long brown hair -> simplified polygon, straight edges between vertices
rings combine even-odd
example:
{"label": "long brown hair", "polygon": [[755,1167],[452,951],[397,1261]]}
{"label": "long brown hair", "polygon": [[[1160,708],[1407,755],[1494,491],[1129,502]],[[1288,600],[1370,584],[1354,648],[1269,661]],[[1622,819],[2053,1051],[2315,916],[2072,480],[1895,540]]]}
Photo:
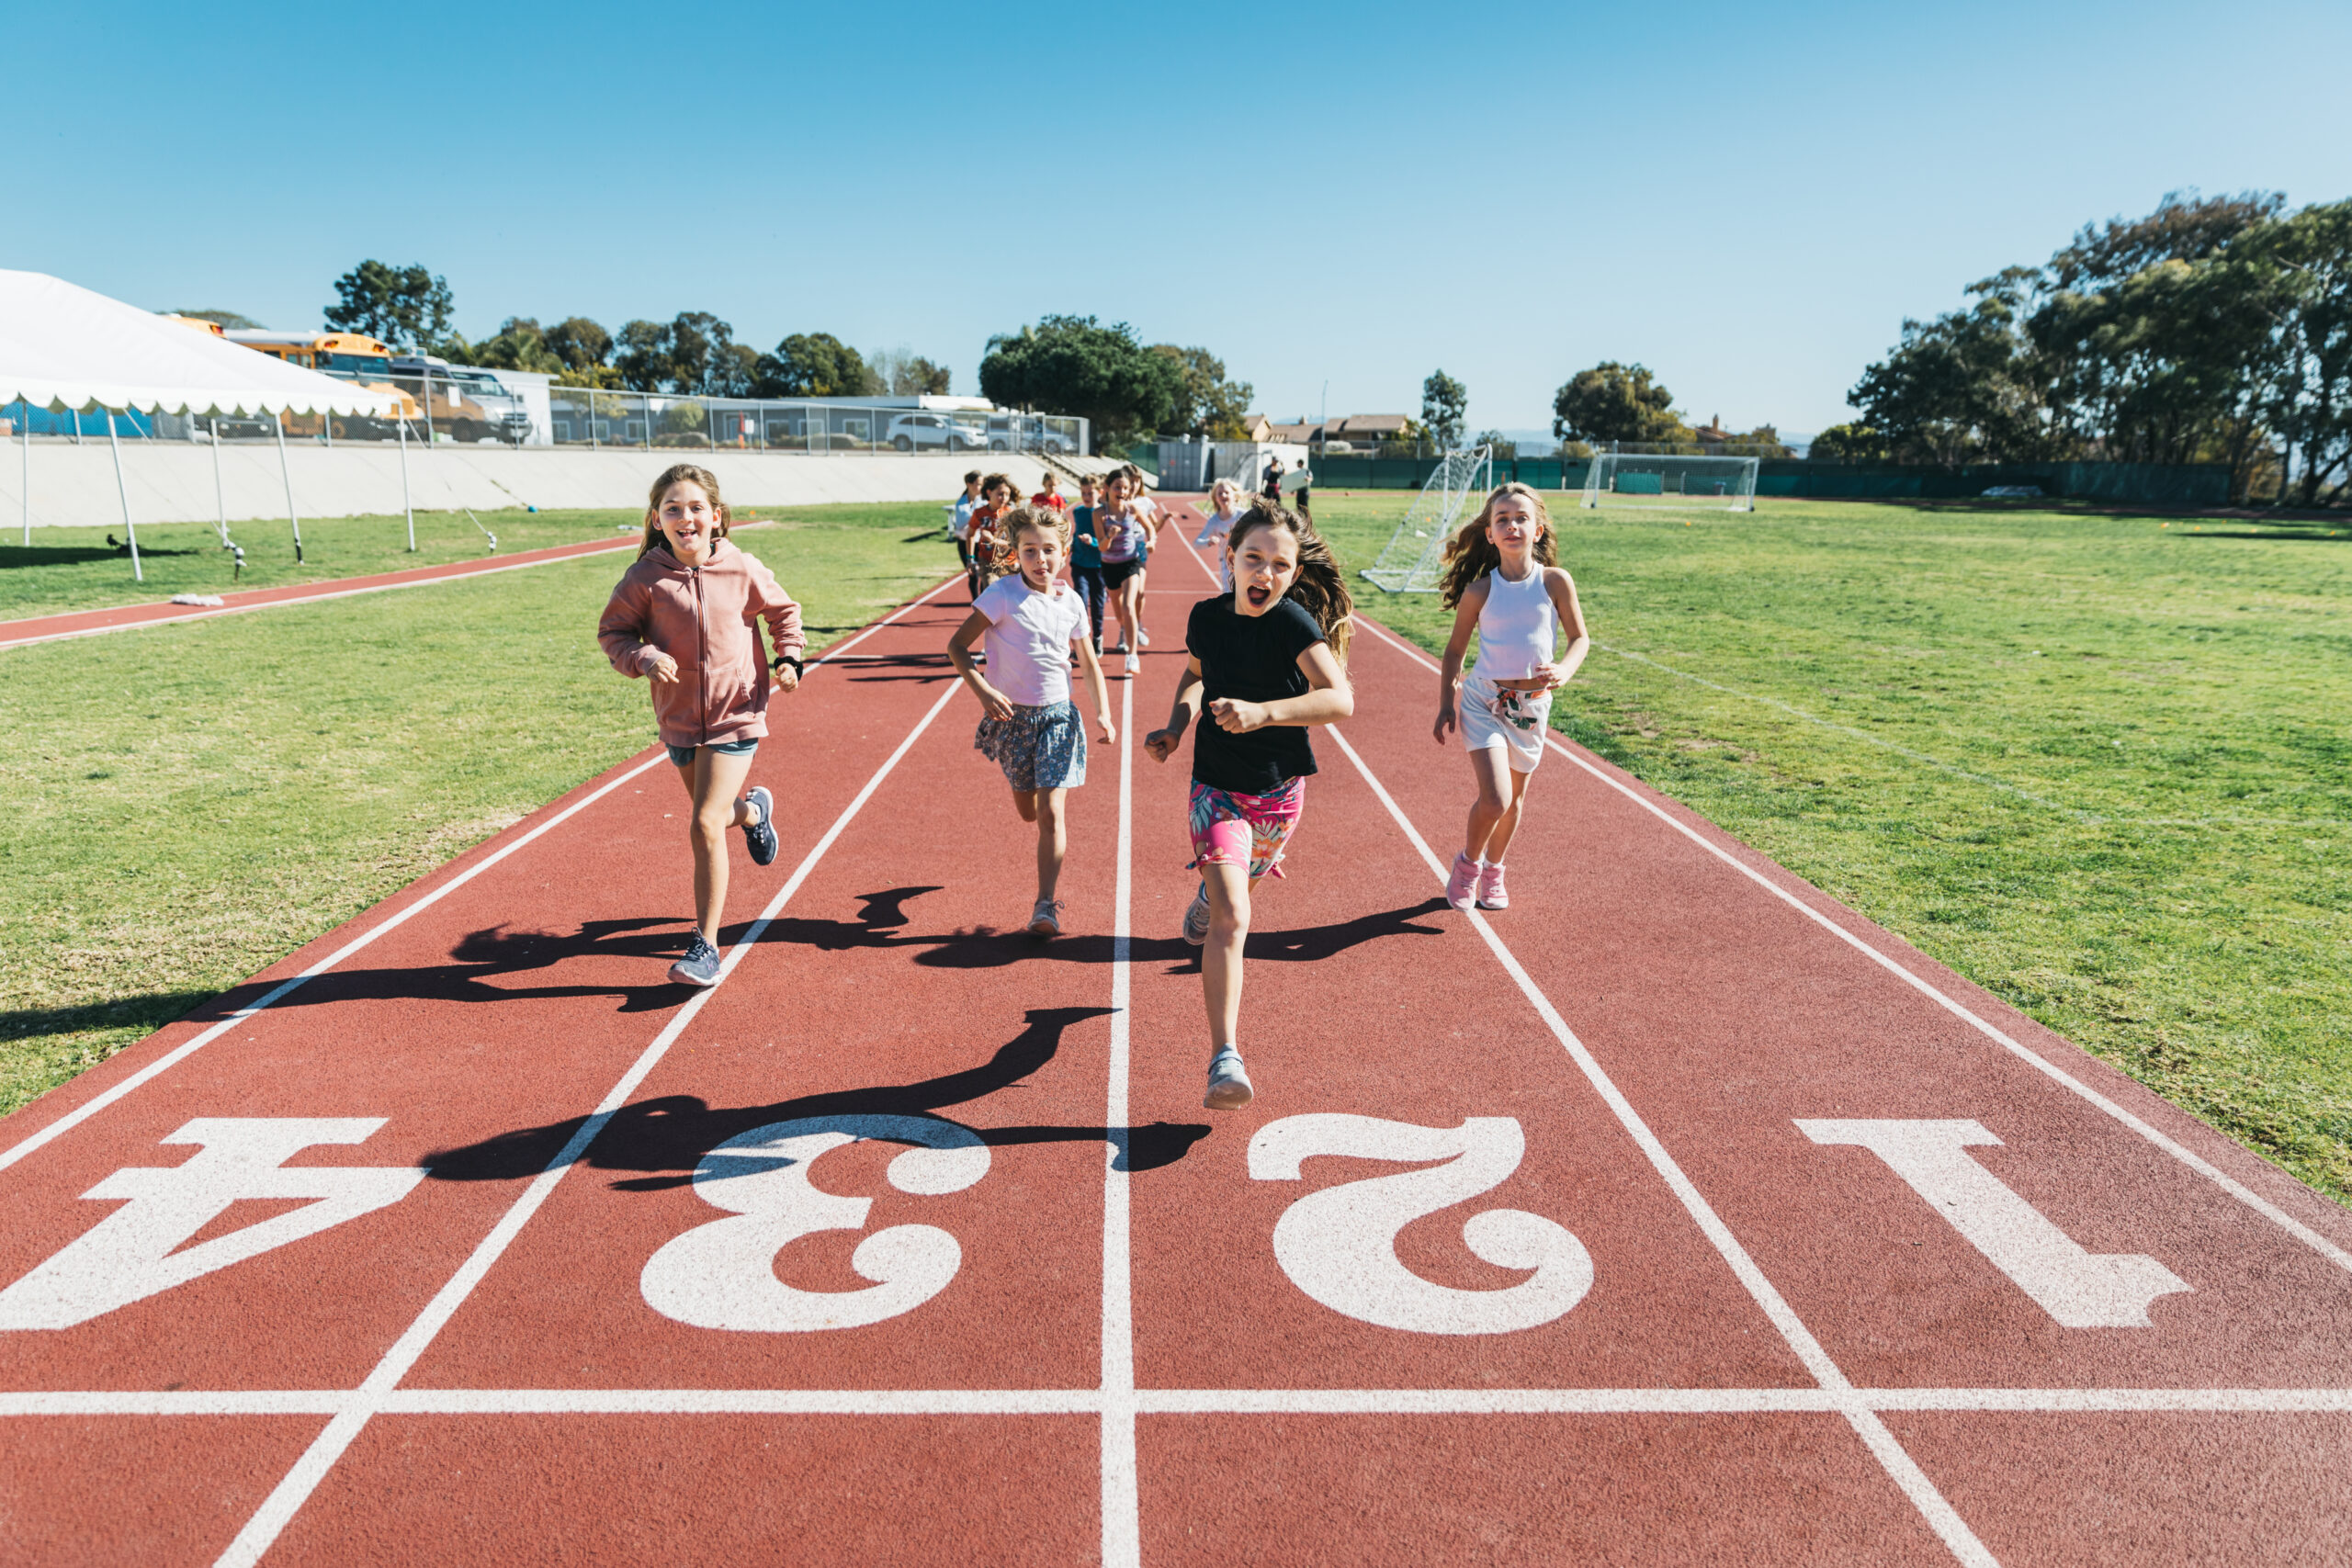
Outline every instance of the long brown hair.
{"label": "long brown hair", "polygon": [[1487,534],[1496,504],[1502,497],[1516,496],[1528,502],[1541,526],[1532,549],[1533,559],[1542,567],[1557,565],[1555,526],[1540,493],[1523,482],[1509,481],[1490,492],[1478,514],[1460,528],[1445,548],[1440,596],[1446,608],[1455,607],[1470,586],[1499,565],[1500,554]]}
{"label": "long brown hair", "polygon": [[1298,571],[1285,596],[1297,600],[1316,620],[1338,660],[1344,665],[1352,632],[1352,602],[1344,575],[1329,547],[1306,517],[1275,502],[1261,502],[1243,513],[1231,528],[1227,547],[1237,563],[1247,535],[1259,528],[1281,528],[1291,534],[1298,547]]}
{"label": "long brown hair", "polygon": [[717,477],[703,467],[681,462],[667,468],[655,480],[650,489],[639,553],[639,557],[667,541],[659,525],[659,510],[669,489],[680,482],[690,482],[702,489],[710,502],[717,518],[712,536],[722,539],[728,536],[731,521],[730,513],[723,501]]}

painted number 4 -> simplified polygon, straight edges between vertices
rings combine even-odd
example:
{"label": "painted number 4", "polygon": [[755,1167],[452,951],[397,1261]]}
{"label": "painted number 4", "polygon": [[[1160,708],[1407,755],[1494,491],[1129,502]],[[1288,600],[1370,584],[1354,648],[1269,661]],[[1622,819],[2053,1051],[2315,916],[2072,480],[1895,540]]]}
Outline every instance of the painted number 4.
{"label": "painted number 4", "polygon": [[1551,1220],[1516,1209],[1489,1209],[1472,1215],[1462,1225],[1463,1241],[1476,1257],[1498,1267],[1534,1270],[1530,1278],[1500,1290],[1467,1290],[1440,1285],[1414,1274],[1396,1254],[1396,1237],[1408,1223],[1487,1192],[1515,1172],[1524,1154],[1524,1134],[1512,1117],[1472,1117],[1455,1129],[1430,1128],[1353,1114],[1317,1113],[1284,1118],[1261,1127],[1249,1145],[1249,1173],[1259,1180],[1297,1180],[1305,1159],[1318,1155],[1400,1162],[1448,1161],[1442,1165],[1327,1187],[1295,1201],[1277,1222],[1272,1237],[1276,1259],[1306,1295],[1338,1313],[1385,1327],[1428,1334],[1498,1334],[1532,1328],[1557,1319],[1578,1303],[1594,1281],[1590,1257],[1575,1235]]}

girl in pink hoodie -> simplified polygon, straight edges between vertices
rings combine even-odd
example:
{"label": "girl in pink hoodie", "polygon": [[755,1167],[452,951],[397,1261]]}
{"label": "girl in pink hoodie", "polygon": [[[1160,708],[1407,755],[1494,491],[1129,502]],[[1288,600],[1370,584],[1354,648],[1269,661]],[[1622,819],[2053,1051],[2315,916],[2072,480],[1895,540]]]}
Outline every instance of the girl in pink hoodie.
{"label": "girl in pink hoodie", "polygon": [[[675,464],[652,485],[639,556],[616,586],[599,623],[599,641],[616,671],[648,678],[660,734],[690,796],[696,923],[684,955],[669,969],[672,981],[701,987],[716,985],[722,962],[717,943],[728,885],[725,833],[741,827],[755,864],[770,865],[777,854],[771,793],[763,786],[743,789],[759,740],[766,734],[765,712],[771,690],[792,693],[799,682],[805,641],[797,606],[764,565],[729,542],[729,515],[714,475],[695,465]],[[762,654],[754,619],[765,619],[775,655],[772,665]]]}

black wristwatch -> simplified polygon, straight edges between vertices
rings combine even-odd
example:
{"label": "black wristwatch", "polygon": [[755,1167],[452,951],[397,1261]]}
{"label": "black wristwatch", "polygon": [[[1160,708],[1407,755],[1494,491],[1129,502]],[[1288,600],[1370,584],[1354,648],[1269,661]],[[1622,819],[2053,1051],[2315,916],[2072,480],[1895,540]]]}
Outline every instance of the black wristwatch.
{"label": "black wristwatch", "polygon": [[803,661],[800,658],[787,654],[777,654],[771,666],[771,670],[778,670],[786,664],[791,665],[795,671],[797,679],[805,676],[805,669]]}

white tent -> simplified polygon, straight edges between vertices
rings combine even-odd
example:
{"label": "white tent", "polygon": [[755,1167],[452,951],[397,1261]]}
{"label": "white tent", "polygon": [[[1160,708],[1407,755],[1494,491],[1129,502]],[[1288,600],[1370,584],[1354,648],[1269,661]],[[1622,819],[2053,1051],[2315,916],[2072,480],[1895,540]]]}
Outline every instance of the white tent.
{"label": "white tent", "polygon": [[[116,441],[112,412],[131,410],[173,413],[268,413],[275,420],[289,412],[397,415],[397,399],[301,368],[47,275],[0,269],[0,402],[74,410],[107,409],[110,442]],[[135,574],[143,580],[125,491],[123,503]],[[23,434],[21,463],[29,476],[29,428]],[[300,538],[288,475],[288,496],[299,558]],[[27,544],[30,542],[28,482],[23,516]],[[119,446],[116,443],[117,474],[120,485]]]}

